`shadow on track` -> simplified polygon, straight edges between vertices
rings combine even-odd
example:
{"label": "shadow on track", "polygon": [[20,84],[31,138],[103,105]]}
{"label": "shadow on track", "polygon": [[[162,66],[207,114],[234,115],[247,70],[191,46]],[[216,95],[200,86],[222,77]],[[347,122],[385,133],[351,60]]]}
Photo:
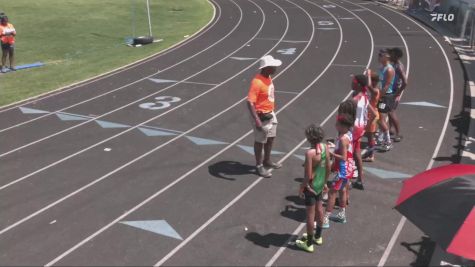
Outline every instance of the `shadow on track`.
{"label": "shadow on track", "polygon": [[278,247],[282,247],[287,246],[287,241],[293,236],[290,234],[281,234],[271,233],[264,235],[255,232],[251,232],[251,233],[246,234],[245,238],[250,241],[254,243],[256,245],[266,248],[270,248],[271,246]]}
{"label": "shadow on track", "polygon": [[243,164],[239,162],[235,161],[221,161],[211,165],[208,167],[209,173],[215,177],[231,181],[235,181],[237,179],[228,176],[237,176],[251,174],[256,174],[255,166]]}
{"label": "shadow on track", "polygon": [[[426,236],[422,236],[424,237],[421,237],[421,241],[415,242],[413,243],[401,242],[401,246],[405,247],[407,250],[415,254],[417,257],[414,262],[410,263],[410,266],[428,266],[430,262],[435,249],[436,243]],[[418,251],[413,247],[419,247]]]}

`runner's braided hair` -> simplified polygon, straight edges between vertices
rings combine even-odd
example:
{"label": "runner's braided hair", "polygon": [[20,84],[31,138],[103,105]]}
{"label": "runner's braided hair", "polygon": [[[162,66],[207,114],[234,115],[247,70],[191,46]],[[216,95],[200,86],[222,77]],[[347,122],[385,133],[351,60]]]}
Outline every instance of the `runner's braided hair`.
{"label": "runner's braided hair", "polygon": [[324,139],[325,135],[324,130],[322,129],[323,128],[315,125],[316,124],[312,124],[308,126],[305,131],[305,134],[309,142],[315,145],[319,143]]}

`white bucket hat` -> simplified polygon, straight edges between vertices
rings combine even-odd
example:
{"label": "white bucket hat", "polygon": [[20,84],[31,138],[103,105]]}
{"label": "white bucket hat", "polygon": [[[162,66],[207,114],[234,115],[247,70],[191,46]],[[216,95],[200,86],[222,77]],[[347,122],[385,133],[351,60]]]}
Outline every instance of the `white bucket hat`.
{"label": "white bucket hat", "polygon": [[270,55],[266,55],[260,59],[259,64],[260,64],[259,69],[262,69],[266,67],[277,67],[282,65],[282,61],[274,58]]}

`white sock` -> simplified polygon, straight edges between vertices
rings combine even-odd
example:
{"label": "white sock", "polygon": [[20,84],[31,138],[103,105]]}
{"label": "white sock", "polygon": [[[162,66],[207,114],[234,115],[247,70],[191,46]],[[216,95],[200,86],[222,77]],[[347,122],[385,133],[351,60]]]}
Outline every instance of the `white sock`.
{"label": "white sock", "polygon": [[385,133],[385,138],[386,140],[385,141],[389,143],[391,142],[390,133],[388,129]]}

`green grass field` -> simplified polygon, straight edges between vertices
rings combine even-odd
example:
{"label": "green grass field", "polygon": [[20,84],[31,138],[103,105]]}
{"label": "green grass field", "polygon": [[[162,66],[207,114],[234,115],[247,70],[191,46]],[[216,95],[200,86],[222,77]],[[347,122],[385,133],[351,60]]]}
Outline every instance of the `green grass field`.
{"label": "green grass field", "polygon": [[0,75],[0,106],[56,89],[111,70],[158,52],[184,39],[197,31],[211,19],[213,12],[212,6],[205,0],[150,0],[151,7],[153,35],[165,41],[137,48],[132,48],[125,45],[125,38],[133,35],[132,21],[135,16],[135,36],[148,35],[148,26],[145,0],[0,0],[0,9],[6,13],[17,31],[16,45],[16,65],[31,63],[39,61],[46,63],[46,66]]}

